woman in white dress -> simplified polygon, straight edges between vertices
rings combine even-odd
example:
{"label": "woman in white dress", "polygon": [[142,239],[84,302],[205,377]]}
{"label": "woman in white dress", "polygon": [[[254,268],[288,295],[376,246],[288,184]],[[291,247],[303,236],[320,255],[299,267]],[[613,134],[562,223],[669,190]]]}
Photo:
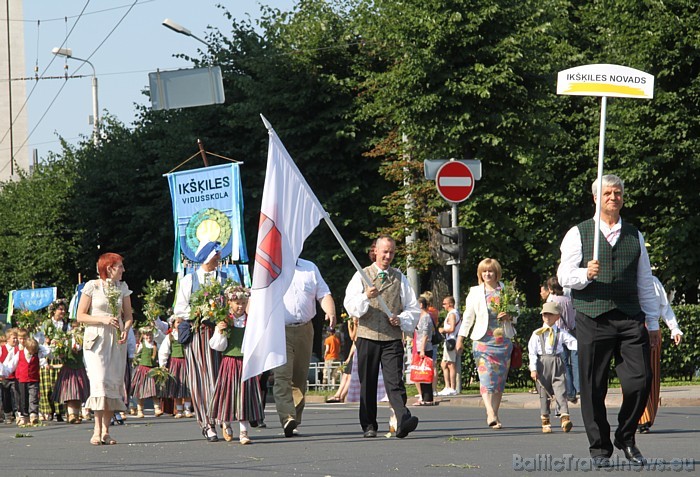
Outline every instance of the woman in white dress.
{"label": "woman in white dress", "polygon": [[92,445],[110,445],[117,443],[109,434],[110,417],[114,411],[126,411],[124,401],[125,393],[124,380],[126,361],[126,338],[133,321],[132,309],[130,299],[131,292],[125,282],[120,281],[124,272],[123,259],[119,254],[107,253],[99,257],[97,267],[100,278],[86,283],[79,302],[77,317],[78,321],[86,325],[83,343],[85,365],[90,382],[90,395],[85,406],[95,411],[94,433],[90,441]]}

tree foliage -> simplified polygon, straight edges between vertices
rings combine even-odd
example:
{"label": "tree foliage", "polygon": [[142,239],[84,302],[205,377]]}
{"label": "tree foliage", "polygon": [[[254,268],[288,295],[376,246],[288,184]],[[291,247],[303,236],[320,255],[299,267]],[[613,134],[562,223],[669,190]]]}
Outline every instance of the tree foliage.
{"label": "tree foliage", "polygon": [[[487,255],[500,259],[508,278],[517,277],[535,303],[539,281],[556,272],[560,241],[568,228],[594,213],[589,186],[595,177],[600,119],[600,99],[555,95],[557,72],[575,66],[598,63],[621,64],[649,72],[657,78],[654,100],[609,99],[605,154],[605,171],[619,174],[626,181],[626,206],[622,217],[639,226],[650,245],[650,254],[661,278],[687,302],[696,303],[700,272],[700,253],[688,245],[700,225],[695,213],[700,199],[694,189],[698,174],[699,99],[697,38],[700,34],[700,11],[688,0],[647,1],[609,0],[300,0],[290,13],[264,7],[259,21],[238,20],[222,8],[231,25],[230,31],[211,30],[206,37],[211,47],[190,61],[196,66],[215,64],[222,67],[227,104],[171,111],[153,111],[143,106],[132,128],[108,118],[105,139],[97,148],[86,140],[47,161],[32,174],[4,185],[0,194],[0,286],[3,292],[35,283],[56,284],[67,294],[79,272],[92,277],[96,255],[108,249],[125,254],[129,284],[137,291],[149,276],[164,277],[171,273],[172,218],[165,174],[197,151],[197,138],[209,151],[242,161],[246,238],[252,258],[265,170],[267,136],[258,114],[266,115],[345,239],[362,263],[371,236],[387,231],[400,240],[414,232],[417,239],[408,247],[399,247],[402,267],[408,258],[423,276],[423,289],[448,276],[436,257],[437,214],[450,209],[423,175],[424,159],[472,158],[482,160],[483,175],[470,199],[459,206],[459,223],[468,229],[468,258],[461,266],[463,283],[472,284],[477,262]],[[303,255],[316,261],[338,298],[353,271],[329,229],[322,224],[307,241]],[[182,167],[201,167],[198,159]]]}

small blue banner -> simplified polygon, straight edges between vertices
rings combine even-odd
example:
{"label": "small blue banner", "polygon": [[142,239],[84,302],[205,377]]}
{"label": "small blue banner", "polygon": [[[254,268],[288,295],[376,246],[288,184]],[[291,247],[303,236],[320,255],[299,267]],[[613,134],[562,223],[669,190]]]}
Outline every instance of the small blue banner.
{"label": "small blue banner", "polygon": [[14,309],[18,309],[36,311],[48,307],[57,297],[57,287],[51,287],[49,288],[44,288],[21,290],[15,290],[11,291],[11,299]]}

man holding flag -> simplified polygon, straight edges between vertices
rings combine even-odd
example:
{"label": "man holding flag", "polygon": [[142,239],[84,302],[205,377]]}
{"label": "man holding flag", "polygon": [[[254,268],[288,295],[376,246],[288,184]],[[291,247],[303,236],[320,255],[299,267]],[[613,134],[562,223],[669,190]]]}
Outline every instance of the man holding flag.
{"label": "man holding flag", "polygon": [[[402,329],[407,332],[413,331],[420,314],[420,310],[414,293],[407,279],[398,269],[390,267],[395,254],[395,242],[392,237],[382,236],[377,240],[375,262],[363,271],[371,281],[371,285],[366,285],[360,272],[355,273],[346,290],[344,306],[349,315],[359,317],[356,346],[358,359],[358,372],[361,384],[360,397],[360,422],[366,438],[376,437],[378,428],[376,395],[379,369],[381,363],[385,385],[391,406],[395,412],[398,424],[395,437],[404,438],[417,427],[418,420],[406,407],[407,396],[403,379],[404,352],[402,338]],[[380,304],[382,298],[392,314],[389,317]]]}
{"label": "man holding flag", "polygon": [[297,259],[292,282],[284,296],[284,313],[287,362],[274,370],[275,377],[273,390],[277,412],[284,430],[285,437],[292,437],[297,426],[301,423],[302,413],[304,409],[309,367],[312,351],[314,332],[312,321],[316,314],[316,299],[326,314],[330,327],[335,327],[336,319],[335,304],[328,287],[315,264],[307,260]]}

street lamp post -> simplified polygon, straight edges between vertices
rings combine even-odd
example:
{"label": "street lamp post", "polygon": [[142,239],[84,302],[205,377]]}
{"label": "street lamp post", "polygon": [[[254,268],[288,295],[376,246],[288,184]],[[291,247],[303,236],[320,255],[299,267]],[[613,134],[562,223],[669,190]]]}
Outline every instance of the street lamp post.
{"label": "street lamp post", "polygon": [[211,48],[211,45],[202,39],[193,34],[190,30],[175,22],[168,18],[166,18],[162,23],[162,25],[176,32],[184,35],[189,36],[197,40]]}
{"label": "street lamp post", "polygon": [[98,82],[94,65],[88,60],[73,56],[71,48],[56,48],[53,48],[52,53],[57,56],[60,56],[79,61],[88,64],[92,69],[92,91],[93,113],[93,142],[96,147],[99,143],[100,129],[100,124],[98,100]]}

